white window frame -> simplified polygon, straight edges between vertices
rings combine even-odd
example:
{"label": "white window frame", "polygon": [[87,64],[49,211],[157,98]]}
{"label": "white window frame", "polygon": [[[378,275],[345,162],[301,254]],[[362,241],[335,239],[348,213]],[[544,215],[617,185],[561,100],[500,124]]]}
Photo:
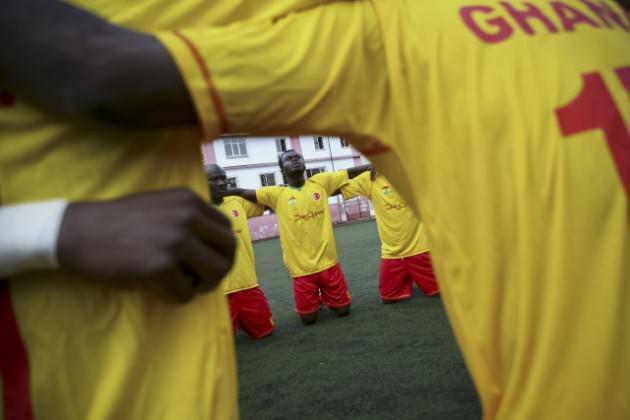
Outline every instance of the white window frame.
{"label": "white window frame", "polygon": [[314,136],[313,138],[315,151],[316,150],[325,150],[325,143],[322,136]]}
{"label": "white window frame", "polygon": [[238,188],[238,178],[236,177],[228,177],[230,176],[226,177],[226,182],[228,186],[228,188]]}
{"label": "white window frame", "polygon": [[326,172],[326,167],[315,167],[311,168],[307,168],[306,170],[306,174],[307,178],[309,178],[317,174],[321,173]]}
{"label": "white window frame", "polygon": [[229,139],[223,139],[226,157],[230,159],[237,158],[241,158],[248,157],[247,150],[247,144],[245,138],[233,138]]}
{"label": "white window frame", "polygon": [[[277,185],[275,173],[260,173],[259,176],[261,184],[262,187],[273,186]],[[271,178],[271,183],[269,182],[269,178]]]}
{"label": "white window frame", "polygon": [[276,138],[275,141],[276,145],[276,149],[278,153],[279,154],[284,152],[288,150],[289,148],[287,145],[287,138]]}

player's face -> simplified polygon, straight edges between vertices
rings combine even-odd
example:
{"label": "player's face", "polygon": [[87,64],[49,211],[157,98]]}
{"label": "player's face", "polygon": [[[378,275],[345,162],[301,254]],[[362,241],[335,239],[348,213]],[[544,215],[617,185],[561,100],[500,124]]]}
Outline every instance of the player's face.
{"label": "player's face", "polygon": [[305,170],[305,164],[302,156],[295,152],[286,152],[282,157],[282,169],[285,173],[289,173],[304,172]]}
{"label": "player's face", "polygon": [[214,199],[222,197],[226,191],[228,186],[227,181],[226,173],[222,170],[212,170],[208,172],[207,177],[211,190],[211,194]]}

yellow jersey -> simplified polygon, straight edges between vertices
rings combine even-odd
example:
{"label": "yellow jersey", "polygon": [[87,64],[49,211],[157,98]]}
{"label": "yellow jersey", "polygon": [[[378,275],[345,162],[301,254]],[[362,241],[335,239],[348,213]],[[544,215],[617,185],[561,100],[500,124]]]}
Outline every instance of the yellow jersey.
{"label": "yellow jersey", "polygon": [[370,172],[365,172],[350,181],[342,189],[343,196],[348,199],[360,196],[369,198],[374,207],[377,228],[381,244],[381,257],[385,259],[394,259],[412,256],[429,251],[428,243],[424,225],[420,219],[387,179],[379,173],[373,181]]}
{"label": "yellow jersey", "polygon": [[343,170],[332,173],[319,173],[306,180],[302,187],[280,186],[263,187],[256,191],[257,202],[270,208],[275,212],[278,218],[281,247],[283,251],[283,260],[287,269],[292,277],[298,277],[320,272],[337,264],[338,260],[328,200],[329,196],[348,182],[348,176],[347,171]]}
{"label": "yellow jersey", "polygon": [[[23,274],[9,283],[9,299],[1,301],[11,307],[30,367],[26,379],[31,385],[30,402],[35,418],[84,419],[231,419],[237,417],[236,376],[232,332],[223,289],[199,296],[191,304],[176,306],[163,304],[145,293],[102,289],[81,280],[55,273]],[[55,198],[74,200],[105,200],[136,192],[186,186],[207,199],[207,186],[199,149],[199,128],[169,130],[125,131],[93,122],[76,122],[42,111],[0,87],[0,205]],[[196,0],[173,1],[161,0],[142,0],[131,3],[121,0],[94,1],[76,0],[70,2],[97,14],[116,24],[140,31],[169,30],[190,26],[227,25],[238,19],[276,17],[290,10],[306,8],[321,2],[309,0],[280,0],[265,2],[255,0],[207,2]],[[3,380],[0,389],[14,389],[14,383]],[[2,347],[16,344],[3,341]]]}
{"label": "yellow jersey", "polygon": [[252,203],[239,197],[232,196],[226,197],[218,207],[231,221],[233,231],[237,241],[237,249],[234,264],[231,270],[223,280],[224,289],[226,294],[232,293],[252,288],[258,286],[258,282],[256,274],[254,253],[251,236],[247,219],[253,217],[257,217],[262,215],[264,211],[264,207],[260,205]]}
{"label": "yellow jersey", "polygon": [[[591,418],[624,419],[630,415],[630,327],[630,306],[627,301],[630,281],[630,161],[630,21],[618,5],[611,0],[445,1],[369,0],[331,3],[271,21],[238,23],[226,28],[192,28],[158,34],[185,75],[208,137],[222,130],[266,134],[319,132],[342,135],[363,151],[422,217],[426,227],[444,304],[456,337],[481,399],[485,419],[562,419]],[[211,77],[204,79],[199,65],[206,66]],[[217,102],[208,102],[209,92],[216,92]]]}

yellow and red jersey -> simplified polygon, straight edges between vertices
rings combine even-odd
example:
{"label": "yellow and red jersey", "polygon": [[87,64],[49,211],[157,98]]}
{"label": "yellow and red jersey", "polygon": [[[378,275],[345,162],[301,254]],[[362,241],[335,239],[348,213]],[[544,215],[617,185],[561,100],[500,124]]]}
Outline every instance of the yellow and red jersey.
{"label": "yellow and red jersey", "polygon": [[630,21],[618,5],[611,0],[439,1],[368,0],[331,3],[274,20],[233,24],[228,28],[195,28],[157,34],[177,61],[200,113],[208,137],[222,131],[259,133],[312,132],[341,134],[362,150],[424,219],[447,313],[482,401],[485,418],[517,419],[627,418],[630,407],[625,391],[630,385],[630,306],[626,303],[630,278],[629,196],[630,192]]}
{"label": "yellow and red jersey", "polygon": [[421,220],[388,180],[383,175],[378,174],[375,179],[371,178],[370,172],[366,172],[349,181],[341,190],[346,199],[361,196],[369,198],[373,205],[376,219],[377,228],[381,242],[381,257],[387,259],[394,259],[407,257],[429,251],[428,242],[424,226]]}
{"label": "yellow and red jersey", "polygon": [[223,286],[226,294],[232,293],[252,288],[258,286],[258,282],[255,267],[255,260],[251,236],[247,219],[253,217],[257,217],[262,215],[264,211],[264,207],[260,205],[252,203],[239,197],[232,196],[226,198],[218,207],[230,220],[232,224],[232,229],[235,235],[237,242],[237,248],[235,260],[232,269],[223,280]]}
{"label": "yellow and red jersey", "polygon": [[[109,290],[59,273],[22,274],[9,284],[8,291],[2,290],[2,310],[12,314],[17,332],[13,337],[24,345],[23,354],[8,354],[14,360],[28,360],[29,370],[23,372],[26,378],[2,377],[0,388],[16,394],[16,383],[30,383],[30,388],[18,396],[28,402],[36,418],[91,419],[134,418],[186,419],[237,418],[236,379],[232,333],[225,296],[221,290],[199,296],[185,306],[164,305],[145,293]],[[0,87],[0,205],[55,198],[74,200],[105,200],[136,192],[182,186],[190,188],[207,199],[207,186],[199,149],[199,128],[163,130],[126,131],[96,123],[64,119],[35,107]],[[184,27],[226,25],[238,19],[251,18],[260,20],[319,2],[298,0],[215,2],[210,6],[201,0],[168,1],[162,0],[139,0],[132,5],[123,0],[103,1],[76,0],[70,2],[126,27],[142,31],[173,30]],[[8,339],[2,341],[2,348],[21,349]],[[6,413],[7,405],[0,401],[0,410]]]}
{"label": "yellow and red jersey", "polygon": [[302,187],[280,186],[266,187],[256,190],[257,202],[272,209],[277,215],[279,224],[280,240],[283,252],[283,260],[291,276],[296,277],[313,274],[334,266],[338,261],[336,246],[328,201],[329,196],[348,182],[348,176],[347,171],[343,170],[332,173],[319,173],[306,180]]}

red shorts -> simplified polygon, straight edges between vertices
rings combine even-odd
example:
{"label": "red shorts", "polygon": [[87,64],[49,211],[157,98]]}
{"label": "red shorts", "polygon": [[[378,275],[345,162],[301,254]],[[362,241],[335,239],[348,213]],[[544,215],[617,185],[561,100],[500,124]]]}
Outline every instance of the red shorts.
{"label": "red shorts", "polygon": [[410,298],[412,294],[412,282],[415,282],[418,288],[423,291],[426,295],[431,296],[438,294],[439,291],[432,265],[429,251],[412,256],[398,259],[381,259],[380,272],[379,287],[381,298],[385,300],[399,300]]}
{"label": "red shorts", "polygon": [[319,310],[321,303],[331,308],[345,307],[351,303],[351,297],[342,271],[339,262],[335,266],[314,274],[303,276],[293,278],[293,284],[296,312],[299,314],[306,314],[315,313]]}
{"label": "red shorts", "polygon": [[269,306],[264,294],[261,288],[257,286],[253,288],[231,293],[227,295],[229,304],[232,323],[235,332],[239,327],[253,339],[261,338],[269,335],[274,331],[275,326]]}

